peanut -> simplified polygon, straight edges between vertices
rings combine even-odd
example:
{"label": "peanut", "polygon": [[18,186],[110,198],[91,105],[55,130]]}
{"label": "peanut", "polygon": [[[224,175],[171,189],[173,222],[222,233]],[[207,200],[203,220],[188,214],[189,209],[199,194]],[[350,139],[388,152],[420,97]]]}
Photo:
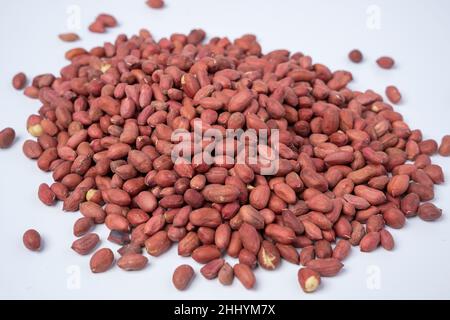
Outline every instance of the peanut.
{"label": "peanut", "polygon": [[23,235],[23,242],[26,248],[32,251],[38,251],[41,247],[41,237],[39,233],[35,230],[31,229],[26,231]]}

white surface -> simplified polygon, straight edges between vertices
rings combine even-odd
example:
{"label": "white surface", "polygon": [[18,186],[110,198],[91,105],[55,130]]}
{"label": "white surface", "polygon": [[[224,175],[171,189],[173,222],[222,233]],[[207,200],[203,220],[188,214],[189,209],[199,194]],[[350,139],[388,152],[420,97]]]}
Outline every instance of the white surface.
{"label": "white surface", "polygon": [[[73,222],[79,217],[79,213],[63,213],[60,208],[47,208],[36,197],[37,186],[44,181],[51,183],[51,177],[36,169],[36,163],[25,158],[21,151],[21,145],[28,136],[25,127],[26,117],[38,109],[38,102],[27,99],[11,88],[11,78],[17,71],[24,71],[29,77],[46,72],[57,73],[65,63],[63,53],[73,46],[91,47],[114,39],[118,33],[134,34],[142,27],[148,27],[156,38],[202,26],[210,36],[223,35],[232,39],[244,33],[256,33],[265,51],[284,48],[309,54],[316,60],[336,69],[348,69],[354,73],[353,88],[364,89],[371,88],[383,93],[386,85],[396,84],[404,95],[404,101],[398,108],[412,128],[422,128],[425,137],[438,139],[450,132],[449,119],[450,92],[448,82],[450,71],[450,49],[448,41],[450,26],[448,1],[367,1],[363,0],[345,1],[230,1],[168,0],[165,10],[150,10],[143,0],[127,1],[57,0],[16,0],[3,2],[0,14],[0,96],[0,127],[13,126],[19,137],[12,149],[0,152],[0,229],[2,253],[0,267],[0,298],[77,298],[207,299],[218,298],[250,299],[443,298],[450,298],[450,221],[448,215],[450,204],[448,183],[436,188],[436,204],[444,209],[444,216],[439,222],[428,223],[412,218],[403,230],[393,231],[396,242],[395,252],[387,252],[381,249],[368,255],[353,250],[342,273],[336,278],[324,279],[322,288],[311,296],[300,292],[297,281],[297,266],[284,262],[277,271],[270,272],[259,269],[256,274],[258,284],[256,290],[246,291],[236,280],[231,288],[222,287],[215,281],[207,281],[198,274],[189,291],[178,293],[171,285],[172,270],[181,263],[191,263],[198,272],[199,268],[191,259],[177,257],[175,245],[170,252],[159,258],[150,257],[147,270],[135,273],[128,273],[116,268],[104,274],[92,275],[88,268],[89,257],[78,256],[70,248]],[[81,42],[69,44],[59,41],[56,34],[67,31],[69,5],[78,5],[81,10]],[[99,12],[107,12],[117,16],[121,26],[111,30],[105,35],[87,33],[87,26]],[[40,231],[45,241],[44,251],[32,254],[23,248],[21,238],[24,231],[32,227]],[[384,71],[376,67],[374,60],[384,54],[392,55],[397,62],[396,70]],[[365,55],[365,63],[358,65],[351,64],[347,59],[348,50],[359,47]],[[371,28],[369,12],[380,13],[379,30]],[[448,170],[450,160],[434,156],[434,161]],[[98,227],[94,230],[104,236],[101,246],[109,246],[106,230]],[[78,271],[80,284],[78,289],[76,283]]]}

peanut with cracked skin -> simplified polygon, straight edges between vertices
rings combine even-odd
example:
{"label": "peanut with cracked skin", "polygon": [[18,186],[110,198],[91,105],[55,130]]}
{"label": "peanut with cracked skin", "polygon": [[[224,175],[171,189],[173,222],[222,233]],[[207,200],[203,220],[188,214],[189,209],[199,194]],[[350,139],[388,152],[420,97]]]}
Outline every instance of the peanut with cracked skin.
{"label": "peanut with cracked skin", "polygon": [[320,274],[312,269],[308,268],[301,268],[298,272],[298,280],[300,285],[302,289],[305,293],[310,293],[316,291],[319,286],[321,282]]}

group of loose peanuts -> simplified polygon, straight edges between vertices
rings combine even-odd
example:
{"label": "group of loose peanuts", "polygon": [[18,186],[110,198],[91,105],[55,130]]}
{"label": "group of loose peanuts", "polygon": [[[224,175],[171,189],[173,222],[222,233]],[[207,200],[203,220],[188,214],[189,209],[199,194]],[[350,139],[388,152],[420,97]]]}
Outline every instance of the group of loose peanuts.
{"label": "group of loose peanuts", "polygon": [[[411,130],[397,111],[373,90],[361,92],[346,88],[353,75],[347,71],[332,71],[303,54],[278,49],[263,55],[254,35],[245,35],[233,41],[216,37],[204,44],[205,32],[197,28],[187,35],[177,34],[156,41],[147,29],[134,36],[119,35],[116,40],[90,50],[75,48],[66,53],[69,64],[62,69],[60,77],[48,74],[36,76],[28,87],[25,74],[19,73],[12,79],[13,87],[41,103],[38,113],[28,117],[27,130],[36,140],[24,141],[23,152],[29,159],[36,159],[39,169],[52,173],[55,183],[39,185],[38,197],[47,206],[63,200],[65,211],[80,211],[83,216],[74,223],[72,249],[80,255],[92,254],[89,265],[93,273],[106,272],[113,264],[116,256],[109,248],[96,249],[101,241],[99,236],[91,231],[96,224],[105,224],[110,230],[109,241],[119,245],[117,266],[129,272],[146,268],[149,259],[141,253],[144,247],[150,256],[159,256],[176,244],[180,256],[190,256],[203,266],[199,272],[207,279],[218,278],[221,284],[230,286],[235,276],[248,290],[255,285],[254,269],[258,266],[268,270],[275,270],[282,261],[302,265],[298,273],[298,282],[305,292],[315,292],[322,278],[337,275],[353,246],[359,246],[361,251],[370,252],[381,246],[387,250],[393,250],[394,240],[387,228],[402,228],[407,218],[417,215],[425,221],[433,221],[441,217],[441,210],[429,202],[434,196],[434,185],[444,182],[443,170],[430,162],[432,154],[450,156],[450,136],[445,136],[439,148],[435,140],[423,140],[421,130]],[[172,135],[175,129],[193,130],[196,125],[216,129],[225,135],[225,129],[279,130],[279,168],[271,176],[262,175],[262,163],[231,163],[216,155],[214,163],[174,164],[170,154],[179,141],[174,141]],[[186,289],[195,273],[191,266],[185,264],[175,268],[172,284],[179,290]],[[103,32],[105,27],[114,27],[118,23],[111,15],[101,14],[89,28],[94,32]],[[24,245],[35,252],[41,248],[41,238],[36,230],[28,230],[23,236]],[[14,129],[6,128],[0,132],[0,148],[8,148],[15,139]],[[400,101],[400,92],[390,85],[385,92],[392,104]],[[394,65],[393,58],[383,57],[376,61],[380,67],[388,69]],[[348,55],[354,63],[362,60],[361,51],[354,50]],[[78,35],[64,34],[59,37],[65,41],[77,41]],[[240,260],[233,267],[226,261],[225,255]],[[162,1],[149,1],[150,7],[162,7]]]}

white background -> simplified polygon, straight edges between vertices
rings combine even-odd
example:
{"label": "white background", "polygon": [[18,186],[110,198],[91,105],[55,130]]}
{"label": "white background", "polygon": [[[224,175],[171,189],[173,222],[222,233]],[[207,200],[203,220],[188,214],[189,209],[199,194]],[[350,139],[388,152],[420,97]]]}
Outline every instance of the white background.
{"label": "white background", "polygon": [[[143,271],[131,274],[115,268],[103,274],[94,275],[88,270],[89,256],[81,257],[70,250],[73,223],[80,213],[63,213],[59,207],[49,208],[40,203],[36,195],[38,185],[44,181],[50,183],[52,177],[37,170],[35,162],[26,159],[21,152],[22,142],[29,137],[25,129],[26,117],[38,109],[39,102],[27,99],[11,88],[11,78],[17,71],[25,71],[29,77],[48,72],[56,74],[66,62],[63,57],[65,51],[75,45],[59,41],[56,34],[67,31],[71,4],[81,8],[81,29],[75,30],[83,39],[74,46],[92,47],[114,39],[118,33],[134,34],[142,27],[149,28],[156,38],[167,36],[174,32],[186,32],[195,27],[203,27],[210,36],[226,36],[232,39],[245,33],[256,33],[265,51],[284,48],[309,54],[317,61],[336,69],[343,68],[353,72],[355,79],[351,87],[363,90],[371,87],[381,93],[387,85],[396,84],[402,92],[405,100],[398,108],[412,128],[422,128],[425,137],[438,139],[450,132],[449,123],[450,94],[448,78],[450,73],[449,18],[450,3],[444,0],[412,1],[351,0],[343,1],[232,1],[168,0],[165,10],[150,10],[144,0],[124,1],[63,0],[3,1],[0,16],[0,127],[13,126],[19,138],[11,149],[0,152],[0,298],[51,298],[74,299],[86,298],[191,299],[317,299],[450,298],[450,221],[448,214],[450,205],[448,184],[436,188],[436,204],[444,209],[444,217],[438,222],[426,223],[418,219],[410,219],[403,230],[393,231],[397,248],[391,253],[381,249],[366,255],[354,248],[339,277],[323,280],[322,288],[312,295],[303,294],[297,283],[297,266],[284,262],[278,270],[270,272],[259,269],[256,274],[258,284],[255,290],[247,291],[236,280],[232,287],[222,287],[215,281],[208,281],[198,275],[187,292],[178,292],[172,287],[171,279],[173,268],[182,263],[191,263],[197,271],[199,267],[191,259],[177,257],[175,245],[170,252],[158,258],[149,257],[149,266]],[[99,12],[109,12],[118,18],[120,26],[103,35],[88,33],[87,26]],[[45,241],[43,252],[33,253],[24,249],[21,238],[24,231],[32,227],[40,231]],[[373,61],[381,55],[392,55],[397,60],[396,69],[389,71],[378,69]],[[365,54],[364,64],[351,64],[347,59],[347,52],[356,46]],[[103,236],[102,246],[115,247],[106,241],[107,231],[98,226],[95,230]],[[435,156],[434,161],[448,170],[450,160]],[[76,287],[77,274],[80,286]]]}

